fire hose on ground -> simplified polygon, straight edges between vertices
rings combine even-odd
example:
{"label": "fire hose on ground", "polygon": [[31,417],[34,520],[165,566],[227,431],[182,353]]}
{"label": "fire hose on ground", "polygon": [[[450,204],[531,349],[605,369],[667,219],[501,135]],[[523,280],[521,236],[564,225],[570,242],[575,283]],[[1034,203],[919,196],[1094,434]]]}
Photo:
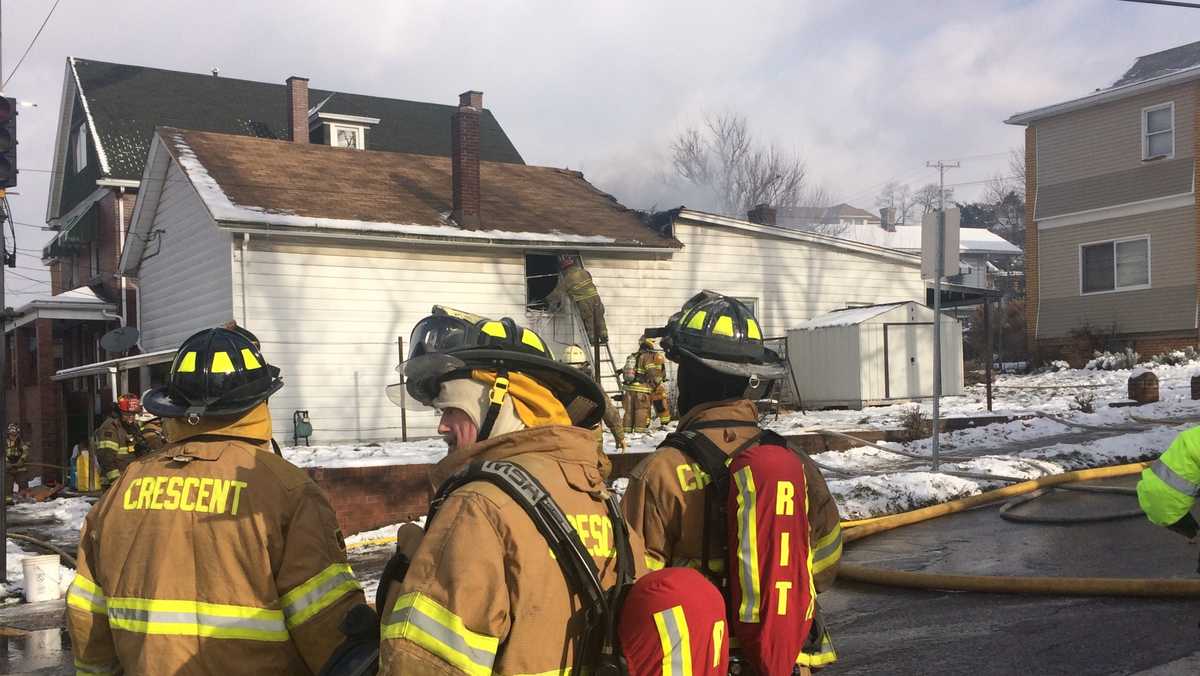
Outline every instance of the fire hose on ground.
{"label": "fire hose on ground", "polygon": [[[881,569],[842,562],[838,578],[871,584],[921,589],[995,593],[1057,595],[1200,598],[1200,580],[1169,579],[1008,576],[925,573]],[[853,542],[872,535],[977,507],[1024,496],[1067,483],[1139,474],[1150,463],[1132,463],[1123,465],[1070,472],[1017,483],[973,496],[896,515],[844,522],[846,543]]]}

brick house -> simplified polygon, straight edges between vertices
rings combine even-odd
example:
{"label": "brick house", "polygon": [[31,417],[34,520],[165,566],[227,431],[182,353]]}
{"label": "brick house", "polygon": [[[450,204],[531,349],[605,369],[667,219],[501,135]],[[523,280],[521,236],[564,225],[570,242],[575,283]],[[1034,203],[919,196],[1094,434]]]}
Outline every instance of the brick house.
{"label": "brick house", "polygon": [[1059,353],[1079,361],[1091,347],[1132,347],[1145,356],[1197,344],[1200,272],[1197,248],[1200,212],[1196,203],[1197,130],[1200,95],[1200,41],[1138,58],[1129,70],[1111,86],[1082,97],[1012,115],[1006,123],[1025,126],[1027,337],[1031,347],[1047,357]]}
{"label": "brick house", "polygon": [[[105,414],[120,391],[141,391],[148,383],[153,357],[127,358],[142,352],[140,343],[126,354],[109,354],[98,344],[101,336],[120,325],[138,327],[141,299],[135,279],[117,274],[155,127],[168,124],[221,133],[268,139],[294,139],[349,148],[450,156],[449,120],[454,106],[312,89],[304,78],[289,78],[286,83],[269,83],[72,58],[66,59],[46,223],[58,232],[43,250],[43,263],[51,268],[51,294],[18,309],[17,317],[4,325],[12,368],[8,382],[8,420],[21,422],[38,462],[61,463],[74,443],[86,438],[96,416]],[[479,122],[485,138],[479,153],[491,162],[523,164],[522,158],[490,111],[482,110]],[[303,110],[289,110],[291,101],[315,101]],[[74,376],[55,380],[55,374],[65,370]]]}

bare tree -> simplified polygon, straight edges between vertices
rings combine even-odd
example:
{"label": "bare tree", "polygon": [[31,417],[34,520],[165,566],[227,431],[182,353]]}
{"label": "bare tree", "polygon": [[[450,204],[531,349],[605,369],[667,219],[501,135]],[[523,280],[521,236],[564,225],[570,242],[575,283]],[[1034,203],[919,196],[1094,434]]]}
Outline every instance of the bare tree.
{"label": "bare tree", "polygon": [[1022,199],[1024,199],[1026,190],[1026,164],[1023,149],[1014,148],[1010,150],[1008,162],[1008,166],[1010,178],[1014,185],[1014,189],[1018,192]]}
{"label": "bare tree", "polygon": [[893,180],[885,184],[876,198],[876,206],[880,208],[889,207],[895,209],[896,224],[904,224],[908,222],[916,206],[913,200],[909,186]]}
{"label": "bare tree", "polygon": [[995,224],[992,229],[1009,241],[1024,248],[1024,229],[1026,177],[1025,159],[1023,153],[1017,149],[1010,150],[1007,175],[996,175],[985,185],[983,201],[993,209]]}
{"label": "bare tree", "polygon": [[700,125],[687,128],[677,135],[671,145],[673,167],[678,175],[687,181],[708,191],[722,214],[742,218],[756,205],[765,204],[777,207],[797,206],[812,198],[819,197],[819,191],[811,189],[806,165],[799,156],[772,143],[762,143],[753,136],[745,116],[735,112],[706,115]]}
{"label": "bare tree", "polygon": [[951,203],[953,198],[953,188],[948,187],[941,189],[940,193],[938,184],[932,183],[928,183],[916,191],[912,198],[913,203],[921,208],[921,214],[922,216],[936,211],[941,204],[940,198],[944,197],[945,203]]}

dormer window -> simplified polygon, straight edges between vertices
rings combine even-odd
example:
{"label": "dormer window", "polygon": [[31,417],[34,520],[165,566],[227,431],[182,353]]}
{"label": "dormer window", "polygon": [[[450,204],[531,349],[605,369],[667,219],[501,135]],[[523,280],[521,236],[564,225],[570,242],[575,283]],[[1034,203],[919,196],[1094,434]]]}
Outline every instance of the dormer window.
{"label": "dormer window", "polygon": [[329,145],[334,147],[363,150],[367,148],[368,129],[379,122],[379,118],[333,113],[315,109],[310,115],[310,142]]}
{"label": "dormer window", "polygon": [[329,124],[331,145],[341,148],[361,149],[365,149],[365,128],[363,127],[338,124]]}
{"label": "dormer window", "polygon": [[85,126],[81,124],[74,129],[71,135],[70,143],[73,162],[75,172],[79,172],[86,168],[88,156],[87,153],[87,134]]}

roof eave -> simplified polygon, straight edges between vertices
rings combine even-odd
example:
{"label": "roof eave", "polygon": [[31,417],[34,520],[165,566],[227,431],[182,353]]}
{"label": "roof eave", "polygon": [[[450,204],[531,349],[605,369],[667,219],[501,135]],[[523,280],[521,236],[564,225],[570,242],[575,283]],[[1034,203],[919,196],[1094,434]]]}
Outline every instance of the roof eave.
{"label": "roof eave", "polygon": [[1200,66],[1195,66],[1179,71],[1122,86],[1109,88],[1086,96],[1015,114],[1003,122],[1013,125],[1025,125],[1038,120],[1104,103],[1121,99],[1162,88],[1191,81],[1200,77]]}
{"label": "roof eave", "polygon": [[641,245],[626,243],[605,243],[547,239],[533,240],[514,240],[468,237],[445,237],[430,235],[411,235],[364,231],[352,231],[333,229],[299,228],[292,226],[274,226],[270,224],[227,220],[217,220],[216,225],[222,230],[253,235],[284,236],[353,241],[385,242],[423,246],[467,245],[488,248],[513,249],[551,249],[604,251],[616,253],[640,253],[651,254],[674,253],[683,247],[682,243],[666,246]]}
{"label": "roof eave", "polygon": [[718,225],[790,239],[805,241],[815,244],[835,247],[881,257],[908,264],[920,265],[920,257],[897,250],[859,242],[852,240],[781,226],[761,225],[733,218],[705,212],[683,209],[676,217]]}

